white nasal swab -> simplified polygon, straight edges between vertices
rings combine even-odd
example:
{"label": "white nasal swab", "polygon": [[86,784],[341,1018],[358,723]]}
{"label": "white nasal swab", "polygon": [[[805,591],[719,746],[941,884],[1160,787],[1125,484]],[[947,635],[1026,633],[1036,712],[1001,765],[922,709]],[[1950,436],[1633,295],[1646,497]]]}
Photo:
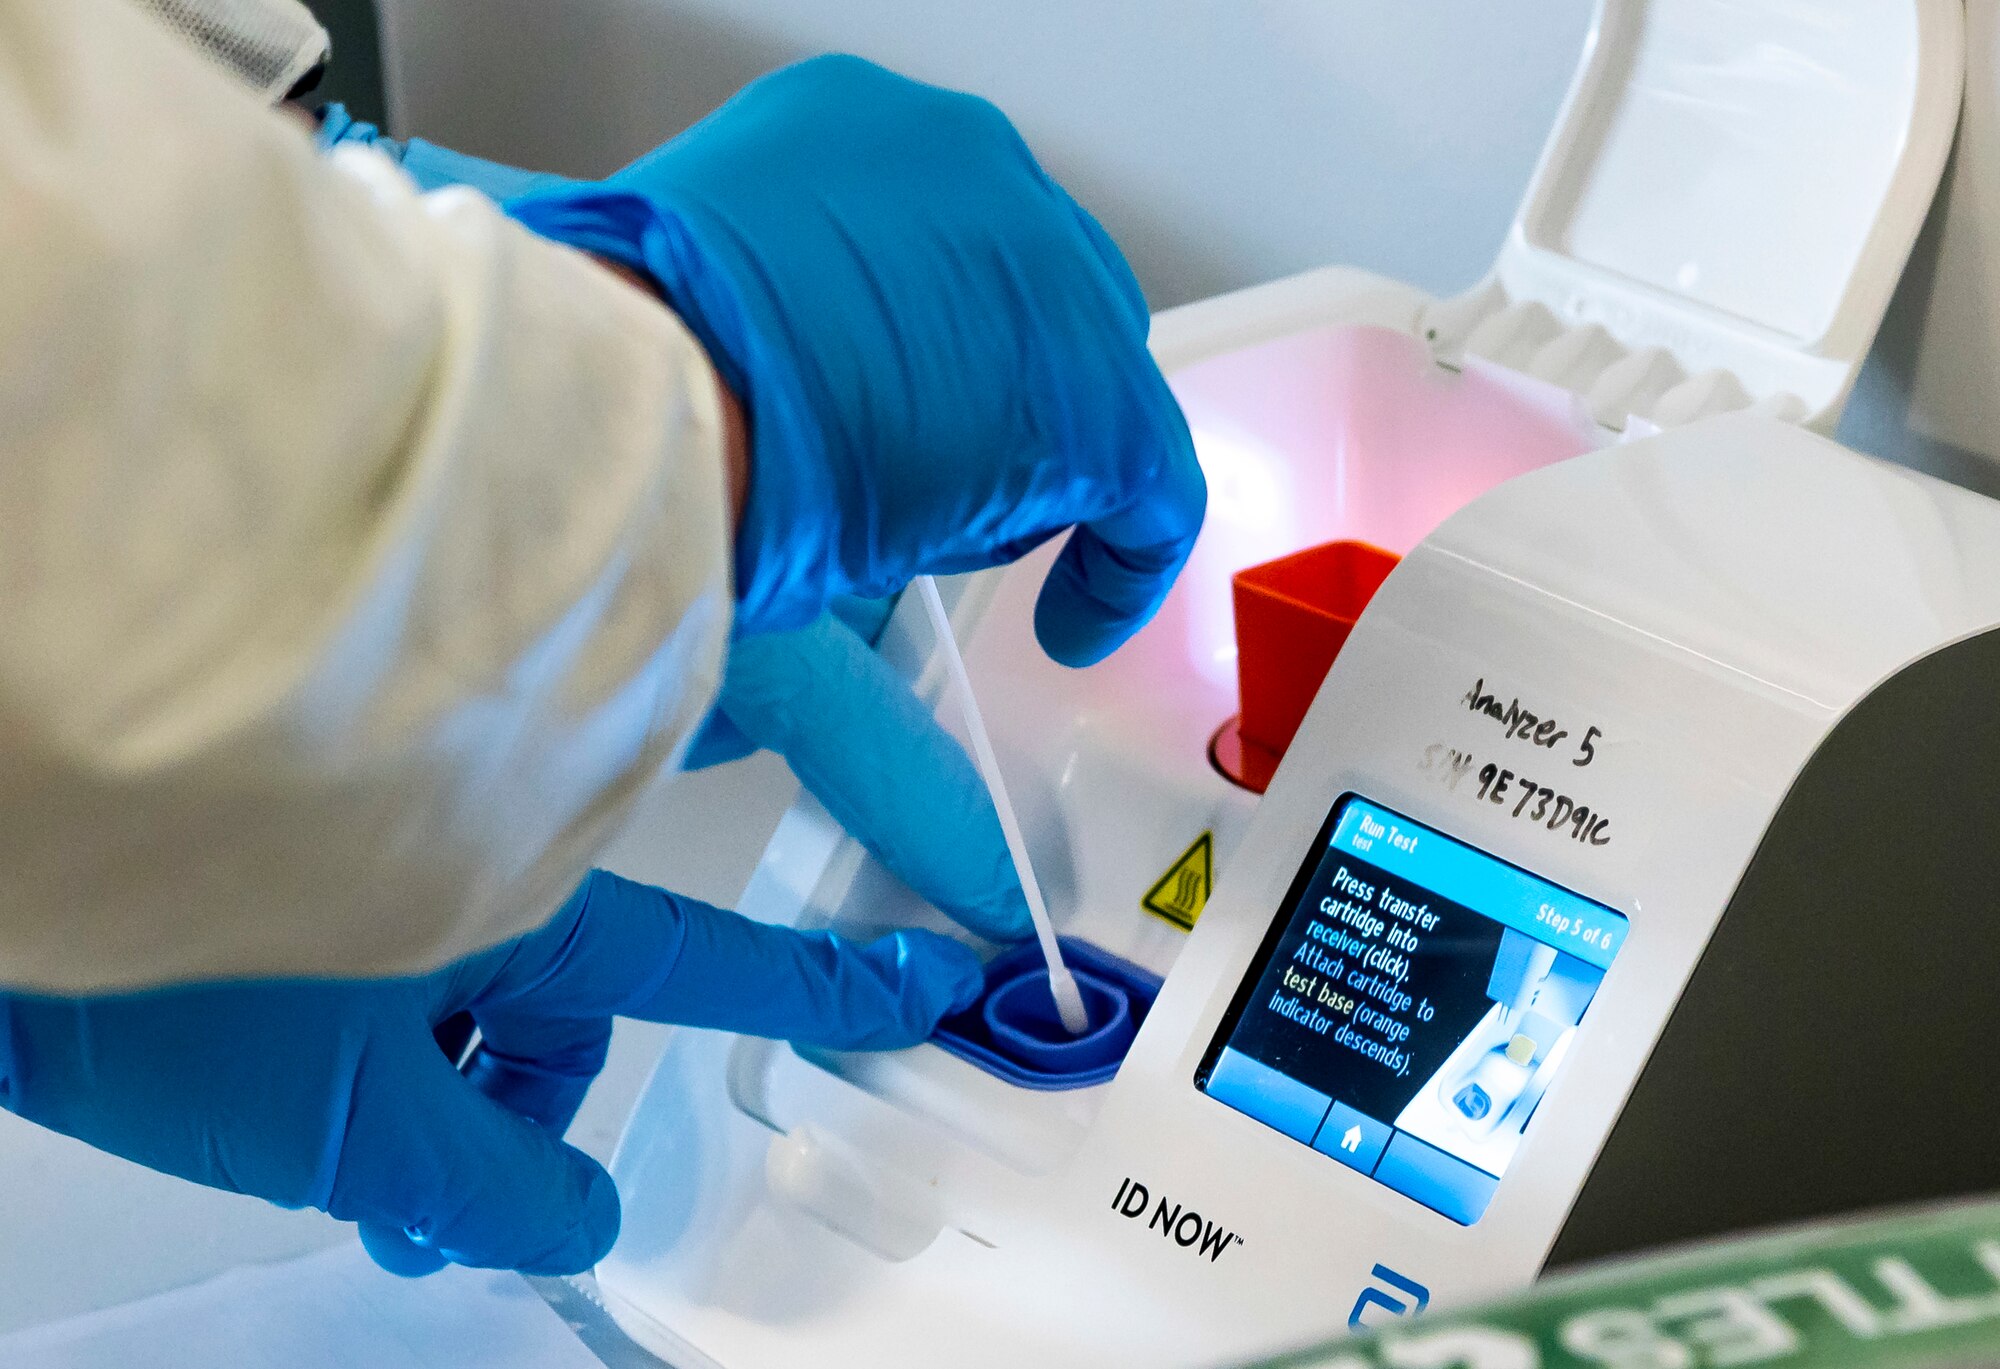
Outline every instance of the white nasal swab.
{"label": "white nasal swab", "polygon": [[962,658],[933,577],[924,575],[914,581],[923,600],[937,639],[937,648],[948,667],[980,770],[996,809],[1008,849],[1025,896],[1043,956],[1047,963],[1051,992],[1063,1024],[1075,1036],[1089,1030],[1088,1016],[1074,977],[1063,962],[1058,942],[987,732]]}

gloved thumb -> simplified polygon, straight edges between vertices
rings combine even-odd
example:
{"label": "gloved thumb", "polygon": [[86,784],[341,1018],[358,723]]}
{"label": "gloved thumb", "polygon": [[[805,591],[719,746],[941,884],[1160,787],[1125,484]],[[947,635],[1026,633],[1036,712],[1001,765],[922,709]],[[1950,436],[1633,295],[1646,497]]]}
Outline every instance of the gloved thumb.
{"label": "gloved thumb", "polygon": [[1034,931],[992,802],[971,760],[899,673],[842,620],[828,614],[804,630],[746,638],[733,647],[718,707],[745,738],[783,756],[801,781],[854,837],[920,895],[973,932],[998,943],[1025,940]]}
{"label": "gloved thumb", "polygon": [[1155,372],[1133,378],[1124,400],[1133,415],[1126,425],[1145,455],[1134,455],[1133,465],[1153,468],[1126,506],[1075,528],[1046,579],[1036,605],[1035,625],[1039,641],[1051,658],[1071,667],[1086,667],[1102,659],[1148,622],[1161,605],[1193,549],[1205,516],[1207,489],[1187,425],[1165,381]]}
{"label": "gloved thumb", "polygon": [[446,1261],[475,1267],[512,1269],[534,1275],[572,1274],[589,1269],[610,1250],[619,1230],[620,1208],[614,1184],[597,1162],[479,1092],[435,1047],[427,1030],[414,1027],[408,1049],[363,1060],[328,1210],[334,1217],[361,1222],[364,1243],[382,1267],[404,1275],[428,1273]]}

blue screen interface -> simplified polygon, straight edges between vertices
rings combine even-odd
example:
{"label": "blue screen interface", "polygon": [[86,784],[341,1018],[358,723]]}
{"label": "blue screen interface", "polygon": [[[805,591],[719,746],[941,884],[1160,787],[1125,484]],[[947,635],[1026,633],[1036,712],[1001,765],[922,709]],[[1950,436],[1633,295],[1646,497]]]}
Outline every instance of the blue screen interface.
{"label": "blue screen interface", "polygon": [[1206,1094],[1463,1225],[1484,1214],[1628,930],[1624,916],[1361,797],[1348,794],[1330,813],[1196,1077]]}

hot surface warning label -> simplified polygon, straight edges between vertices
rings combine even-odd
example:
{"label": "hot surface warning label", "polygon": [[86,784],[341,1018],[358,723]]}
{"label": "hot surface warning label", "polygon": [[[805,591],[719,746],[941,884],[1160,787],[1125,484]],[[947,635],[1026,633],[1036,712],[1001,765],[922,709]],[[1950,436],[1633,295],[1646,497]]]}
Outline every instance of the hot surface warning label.
{"label": "hot surface warning label", "polygon": [[1206,905],[1213,885],[1213,833],[1205,831],[1175,860],[1140,901],[1144,910],[1162,918],[1185,930],[1191,930]]}

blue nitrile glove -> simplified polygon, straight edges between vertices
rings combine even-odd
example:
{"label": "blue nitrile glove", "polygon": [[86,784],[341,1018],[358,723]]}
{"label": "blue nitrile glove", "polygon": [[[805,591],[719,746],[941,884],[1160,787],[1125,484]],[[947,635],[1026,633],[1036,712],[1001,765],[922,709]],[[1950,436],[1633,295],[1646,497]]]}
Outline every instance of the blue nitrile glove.
{"label": "blue nitrile glove", "polygon": [[991,799],[969,756],[852,623],[866,630],[876,605],[846,602],[805,629],[742,638],[733,644],[716,708],[683,764],[691,769],[735,758],[761,746],[777,752],[845,830],[921,896],[964,926],[995,942],[1023,941],[1034,931]]}
{"label": "blue nitrile glove", "polygon": [[429,191],[457,184],[471,185],[496,201],[537,190],[566,185],[566,178],[554,174],[533,172],[463,154],[419,138],[400,140],[384,136],[376,126],[353,118],[342,103],[328,103],[319,112],[318,145],[325,150],[341,144],[370,145],[400,163],[420,189]]}
{"label": "blue nitrile glove", "polygon": [[[683,761],[683,768],[697,770],[743,758],[766,747],[776,749],[775,737],[756,740],[729,716],[727,705],[731,695],[730,675],[727,668],[715,707],[705,721]],[[848,629],[849,633],[872,651],[877,646],[897,603],[897,599],[869,600],[845,597],[835,601],[830,613],[808,628],[795,630],[802,641],[825,630],[825,618],[832,618]],[[743,688],[753,698],[766,694],[768,685],[753,667]],[[827,729],[792,728],[786,719],[782,733],[816,734]],[[848,719],[843,710],[842,727],[864,722],[859,716]],[[753,729],[758,709],[743,709]],[[845,638],[836,638],[842,656],[850,649]],[[728,661],[733,667],[739,659],[755,662],[756,656],[738,658],[733,652]],[[806,706],[821,712],[815,701],[807,699]],[[759,637],[784,637],[792,634],[760,634]],[[908,693],[908,687],[899,683],[901,693]],[[875,702],[896,706],[890,699]]]}
{"label": "blue nitrile glove", "polygon": [[507,202],[507,211],[535,231],[650,274],[746,406],[752,438],[751,483],[734,553],[741,633],[805,625],[843,592],[880,598],[921,572],[959,572],[1009,561],[1073,524],[1077,526],[1043,589],[1035,620],[1044,649],[1075,666],[1098,660],[1151,617],[1192,548],[1206,495],[1182,415],[1146,348],[1147,305],[1112,240],[1039,166],[1008,120],[985,101],[908,81],[853,57],[804,62],[756,81],[695,127],[601,183],[560,185]]}
{"label": "blue nitrile glove", "polygon": [[[456,1263],[552,1275],[586,1270],[610,1248],[619,1227],[619,1200],[606,1172],[558,1139],[604,1060],[614,1014],[708,1027],[848,1049],[891,1049],[922,1041],[942,1017],[969,1004],[981,987],[981,963],[966,946],[924,931],[899,932],[865,945],[766,925],[603,872],[592,873],[544,929],[428,975],[391,981],[223,983],[77,1001],[0,993],[0,1104],[30,1120],[172,1175],[361,1223],[371,1254],[400,1273]],[[474,1017],[484,1042],[469,1075],[461,1076],[433,1042],[432,1028],[463,1010]]]}
{"label": "blue nitrile glove", "polygon": [[[843,827],[925,899],[982,937],[1001,942],[1021,941],[1033,933],[1028,910],[983,782],[962,749],[915,699],[904,680],[871,650],[893,603],[844,598],[814,624],[794,632],[740,638],[730,653],[715,707],[683,765],[697,770],[769,748],[779,754]],[[332,104],[323,112],[320,145],[365,142],[398,157],[423,190],[463,183],[499,200],[530,184],[566,185],[563,178],[472,157],[414,139],[397,144]]]}

